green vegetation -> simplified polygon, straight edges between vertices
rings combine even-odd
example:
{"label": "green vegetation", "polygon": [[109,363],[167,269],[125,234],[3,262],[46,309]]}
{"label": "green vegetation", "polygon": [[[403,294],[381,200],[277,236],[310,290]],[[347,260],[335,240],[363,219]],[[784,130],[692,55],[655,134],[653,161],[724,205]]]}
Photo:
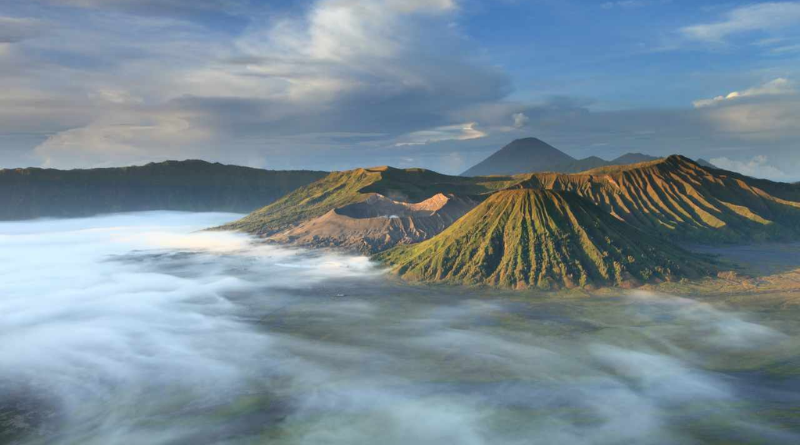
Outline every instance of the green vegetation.
{"label": "green vegetation", "polygon": [[716,269],[710,261],[663,242],[658,241],[607,214],[591,202],[573,193],[524,189],[497,192],[436,237],[416,245],[395,247],[376,258],[392,266],[399,275],[409,280],[474,285],[487,285],[511,288],[537,287],[541,288],[580,287],[595,285],[631,286],[643,283],[699,277],[713,273]]}
{"label": "green vegetation", "polygon": [[314,171],[274,171],[191,160],[153,163],[142,166],[77,170],[61,170],[33,168],[0,170],[0,220],[17,220],[41,217],[74,217],[116,212],[155,210],[249,212],[273,201],[295,189],[323,177],[327,173]]}

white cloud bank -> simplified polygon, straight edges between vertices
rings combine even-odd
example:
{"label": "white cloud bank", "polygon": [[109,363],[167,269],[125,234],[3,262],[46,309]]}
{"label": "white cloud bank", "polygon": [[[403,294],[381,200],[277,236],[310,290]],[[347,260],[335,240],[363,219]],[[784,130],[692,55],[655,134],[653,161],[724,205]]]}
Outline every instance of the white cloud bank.
{"label": "white cloud bank", "polygon": [[726,441],[795,445],[797,433],[765,421],[763,406],[787,405],[800,397],[797,391],[762,388],[770,373],[727,373],[720,363],[740,364],[743,353],[766,357],[764,363],[781,363],[797,354],[794,340],[748,316],[687,299],[639,292],[627,298],[574,302],[492,300],[488,293],[408,288],[374,279],[382,274],[366,258],[281,248],[255,243],[242,234],[193,232],[239,215],[147,212],[88,218],[0,223],[0,407],[6,439],[21,425],[33,427],[35,435],[13,443],[147,444],[204,443],[246,444],[268,442],[292,444],[368,445],[378,437],[383,445],[456,443],[470,445],[566,444],[584,445],[694,443],[707,440],[710,430]]}
{"label": "white cloud bank", "polygon": [[741,98],[764,96],[777,96],[792,95],[797,93],[794,83],[786,78],[777,78],[762,85],[747,89],[740,92],[734,91],[724,96],[718,96],[711,99],[705,99],[694,101],[693,104],[695,108],[699,108],[716,105],[726,101],[735,100]]}
{"label": "white cloud bank", "polygon": [[[698,116],[712,125],[713,130],[753,144],[764,145],[781,140],[793,140],[800,137],[800,128],[797,124],[800,120],[800,95],[793,80],[786,78],[778,78],[763,84],[739,91],[734,91],[722,96],[694,101],[693,104]],[[755,158],[755,162],[748,162],[738,167],[745,169],[765,168],[759,158]],[[764,171],[769,176],[761,176],[776,179],[782,177],[774,171]],[[791,154],[787,148],[786,154]]]}
{"label": "white cloud bank", "polygon": [[770,164],[768,157],[762,155],[756,156],[749,160],[744,161],[740,160],[733,160],[726,157],[711,158],[711,163],[720,168],[727,170],[734,171],[749,176],[777,181],[786,181],[794,178],[775,166]]}
{"label": "white cloud bank", "polygon": [[193,126],[190,118],[177,114],[153,112],[148,113],[123,112],[99,119],[84,127],[64,131],[51,136],[35,149],[36,154],[42,158],[44,167],[79,168],[89,165],[100,166],[112,166],[120,164],[133,164],[146,159],[156,159],[160,160],[182,158],[187,155],[186,146],[195,145],[194,155],[200,154],[196,147],[204,145],[212,136],[208,128]]}

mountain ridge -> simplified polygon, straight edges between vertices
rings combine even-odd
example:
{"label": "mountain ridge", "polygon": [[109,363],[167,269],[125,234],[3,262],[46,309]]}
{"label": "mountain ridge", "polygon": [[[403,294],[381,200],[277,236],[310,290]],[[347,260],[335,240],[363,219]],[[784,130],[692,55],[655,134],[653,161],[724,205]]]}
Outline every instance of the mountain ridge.
{"label": "mountain ridge", "polygon": [[307,170],[291,171],[275,171],[196,160],[154,162],[138,166],[64,170],[32,167],[0,170],[0,220],[18,220],[42,217],[75,217],[117,212],[153,210],[211,211],[249,212],[275,200],[289,192],[323,177],[327,173]]}
{"label": "mountain ridge", "polygon": [[[473,200],[478,203],[497,191],[514,188],[526,188],[573,192],[591,201],[606,212],[638,229],[674,242],[713,244],[784,240],[800,237],[800,190],[797,186],[752,178],[732,172],[704,167],[685,157],[676,155],[654,161],[620,166],[606,166],[575,174],[551,173],[532,173],[512,176],[470,177],[449,176],[422,169],[399,169],[384,167],[335,172],[316,182],[300,188],[274,203],[219,229],[242,231],[262,237],[271,237],[324,215],[332,210],[365,201],[373,192],[401,202],[418,202],[440,193]],[[323,229],[319,237],[327,239]]]}
{"label": "mountain ridge", "polygon": [[576,174],[543,173],[531,174],[527,180],[517,183],[514,187],[571,191],[589,199],[608,213],[640,229],[679,242],[698,242],[706,244],[786,240],[800,237],[800,189],[794,185],[747,177],[738,173],[704,167],[683,156],[674,155],[660,160],[624,166],[604,167]]}
{"label": "mountain ridge", "polygon": [[[633,286],[653,281],[666,281],[710,275],[716,270],[711,260],[696,257],[673,245],[681,243],[716,244],[800,239],[800,186],[752,178],[737,173],[705,167],[681,155],[674,156],[630,165],[604,166],[579,173],[532,173],[510,176],[454,177],[422,169],[397,169],[386,166],[332,173],[235,222],[217,229],[239,230],[276,242],[311,247],[343,248],[369,254],[393,267],[401,276],[413,281],[487,285],[514,288],[538,287]],[[498,201],[514,211],[486,211],[486,206],[496,208]],[[506,259],[506,250],[486,247],[493,245],[510,246],[515,253]],[[515,227],[537,228],[523,237]],[[453,212],[444,210],[448,201],[460,203]],[[546,250],[547,254],[533,262],[525,261]],[[503,252],[497,260],[492,253]]]}
{"label": "mountain ridge", "polygon": [[296,190],[273,203],[260,209],[241,219],[214,229],[243,231],[257,236],[268,237],[324,215],[334,209],[362,202],[368,199],[371,194],[376,193],[393,200],[405,202],[420,202],[439,193],[456,195],[460,197],[480,200],[482,196],[520,182],[526,179],[524,175],[516,177],[504,176],[472,178],[446,175],[423,169],[399,169],[386,166],[332,172],[322,179]]}

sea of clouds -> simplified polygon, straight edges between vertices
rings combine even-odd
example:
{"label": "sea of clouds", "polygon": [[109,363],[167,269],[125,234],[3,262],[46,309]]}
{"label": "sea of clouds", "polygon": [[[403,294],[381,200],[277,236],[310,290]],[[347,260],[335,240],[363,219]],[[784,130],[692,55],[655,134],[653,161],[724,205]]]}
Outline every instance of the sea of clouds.
{"label": "sea of clouds", "polygon": [[364,257],[289,249],[257,243],[242,234],[197,231],[234,219],[239,215],[148,212],[77,219],[0,223],[0,443],[163,444],[183,443],[412,444],[661,444],[735,440],[739,443],[800,443],[798,433],[763,414],[763,407],[796,406],[800,401],[796,380],[774,382],[721,370],[719,363],[758,353],[779,354],[795,339],[746,315],[692,300],[642,292],[629,293],[616,300],[614,311],[572,302],[531,305],[474,292],[407,288],[385,278],[384,272]]}

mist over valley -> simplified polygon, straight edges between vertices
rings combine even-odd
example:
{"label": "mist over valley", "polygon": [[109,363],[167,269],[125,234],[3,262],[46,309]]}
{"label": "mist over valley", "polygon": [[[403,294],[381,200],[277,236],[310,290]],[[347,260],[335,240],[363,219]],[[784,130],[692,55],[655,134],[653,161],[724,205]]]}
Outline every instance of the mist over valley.
{"label": "mist over valley", "polygon": [[146,212],[77,219],[0,223],[0,279],[4,283],[0,311],[0,442],[9,444],[208,443],[372,443],[377,434],[387,443],[575,443],[579,444],[648,443],[797,443],[795,408],[800,401],[797,372],[800,327],[796,306],[778,310],[692,300],[651,291],[618,291],[589,298],[405,285],[363,256],[265,245],[241,233],[197,231],[238,218],[232,214]]}

